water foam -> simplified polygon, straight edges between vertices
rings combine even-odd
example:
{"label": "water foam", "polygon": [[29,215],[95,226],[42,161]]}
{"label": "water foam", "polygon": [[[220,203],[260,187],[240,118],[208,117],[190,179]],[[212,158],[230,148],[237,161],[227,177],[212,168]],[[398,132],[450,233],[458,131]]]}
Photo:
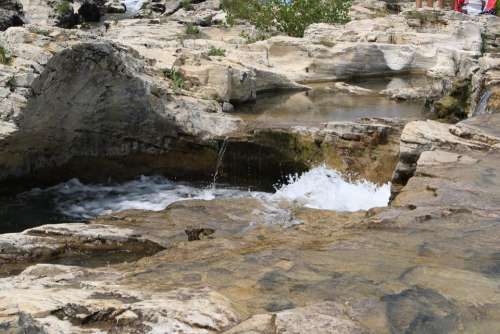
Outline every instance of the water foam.
{"label": "water foam", "polygon": [[278,188],[274,194],[268,193],[256,192],[234,188],[199,187],[171,181],[163,177],[157,176],[143,176],[136,180],[120,184],[104,185],[86,185],[75,179],[44,190],[32,190],[27,196],[48,195],[54,199],[57,210],[67,216],[82,219],[87,219],[106,214],[133,209],[153,211],[161,211],[174,202],[193,199],[208,200],[219,198],[233,198],[250,197],[261,199],[266,207],[273,207],[280,212],[278,203],[284,201],[311,208],[341,211],[351,211],[366,210],[374,207],[387,206],[390,194],[390,188],[389,183],[380,187],[366,181],[349,183],[336,171],[320,165],[301,175],[290,176],[287,183]]}
{"label": "water foam", "polygon": [[341,211],[350,211],[367,210],[374,207],[382,207],[388,205],[390,194],[390,184],[388,183],[379,187],[371,182],[366,181],[362,181],[351,183],[345,180],[340,173],[323,165],[310,170],[299,176],[295,175],[288,178],[288,183],[280,187],[272,197],[274,199],[292,201],[306,207],[318,209]]}
{"label": "water foam", "polygon": [[232,188],[220,188],[216,189],[197,187],[171,181],[163,177],[157,176],[143,176],[136,180],[120,184],[108,185],[86,185],[75,179],[44,190],[37,190],[31,191],[30,195],[35,195],[40,192],[49,193],[54,199],[57,209],[62,213],[70,217],[85,219],[92,218],[97,216],[126,210],[137,209],[151,211],[160,211],[176,201],[194,199],[209,200],[217,198],[239,197],[249,195],[248,191]]}

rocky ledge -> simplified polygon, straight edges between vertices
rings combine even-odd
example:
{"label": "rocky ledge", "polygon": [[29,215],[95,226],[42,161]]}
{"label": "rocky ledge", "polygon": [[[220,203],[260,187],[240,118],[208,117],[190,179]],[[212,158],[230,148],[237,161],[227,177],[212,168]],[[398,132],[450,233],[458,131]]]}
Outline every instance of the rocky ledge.
{"label": "rocky ledge", "polygon": [[[116,247],[140,251],[137,245],[156,244],[154,253],[132,263],[120,263],[95,269],[44,264],[28,267],[19,275],[1,279],[1,327],[12,332],[34,328],[53,333],[68,331],[79,333],[102,331],[106,332],[231,333],[270,333],[311,331],[317,333],[384,333],[390,330],[424,332],[432,328],[445,332],[461,329],[467,331],[489,331],[499,326],[500,292],[498,288],[498,250],[497,244],[500,194],[498,184],[500,153],[495,132],[488,127],[498,121],[497,115],[489,115],[485,127],[485,119],[473,118],[456,126],[484,139],[455,139],[446,131],[434,132],[432,143],[440,146],[422,146],[413,175],[388,208],[355,213],[339,213],[296,207],[283,203],[277,208],[256,200],[243,199],[179,202],[160,212],[131,211],[106,216],[86,224],[42,226],[17,235],[3,235],[2,248],[8,239],[20,242],[10,248],[30,252],[28,247],[21,245],[23,238],[31,238],[30,245],[43,249],[62,244],[81,252],[90,249],[108,251]],[[405,131],[420,128],[430,122],[415,122],[406,126]],[[64,257],[66,253],[50,254],[45,251],[45,261],[51,262],[55,255]]]}

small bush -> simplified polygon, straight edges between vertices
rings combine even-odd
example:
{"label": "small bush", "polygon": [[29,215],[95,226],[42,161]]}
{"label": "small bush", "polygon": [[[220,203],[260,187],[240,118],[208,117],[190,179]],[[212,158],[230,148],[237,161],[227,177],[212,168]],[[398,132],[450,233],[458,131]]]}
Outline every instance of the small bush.
{"label": "small bush", "polygon": [[211,46],[208,52],[208,56],[217,56],[224,57],[225,55],[225,49],[220,48],[216,48],[213,46]]}
{"label": "small bush", "polygon": [[66,0],[63,1],[57,5],[56,9],[56,13],[60,16],[68,15],[69,14],[73,14],[73,10],[70,2]]}
{"label": "small bush", "polygon": [[170,69],[164,70],[164,75],[172,81],[174,91],[178,91],[183,89],[185,84],[185,81],[181,73],[174,67]]}
{"label": "small bush", "polygon": [[6,65],[12,64],[11,63],[12,59],[8,54],[7,50],[2,46],[0,46],[0,63]]}
{"label": "small bush", "polygon": [[272,35],[269,33],[259,31],[255,34],[249,34],[243,31],[240,33],[240,37],[244,38],[245,39],[247,44],[251,44],[254,43],[258,41],[262,41],[270,38]]}
{"label": "small bush", "polygon": [[181,7],[186,11],[192,11],[194,9],[192,3],[192,1],[190,0],[182,0],[181,3]]}
{"label": "small bush", "polygon": [[199,27],[193,24],[188,24],[186,27],[185,32],[186,34],[191,35],[196,35],[200,33],[200,31]]}
{"label": "small bush", "polygon": [[316,23],[345,23],[349,21],[349,11],[351,4],[351,0],[222,0],[222,5],[227,17],[228,24],[233,24],[237,18],[248,21],[254,25],[261,31],[269,32],[273,30],[277,30],[295,37],[303,37],[305,29],[311,24]]}

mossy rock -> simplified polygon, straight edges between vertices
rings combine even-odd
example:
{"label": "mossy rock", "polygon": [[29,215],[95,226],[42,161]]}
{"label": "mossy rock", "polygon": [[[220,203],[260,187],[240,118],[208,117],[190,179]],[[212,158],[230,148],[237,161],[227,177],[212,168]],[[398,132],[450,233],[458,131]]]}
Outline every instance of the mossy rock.
{"label": "mossy rock", "polygon": [[438,100],[434,105],[434,110],[437,118],[442,119],[447,119],[451,117],[453,118],[465,113],[464,111],[463,104],[457,98],[450,96],[446,96]]}
{"label": "mossy rock", "polygon": [[500,87],[496,87],[492,89],[492,93],[488,102],[488,108],[491,112],[492,113],[499,113],[500,111]]}

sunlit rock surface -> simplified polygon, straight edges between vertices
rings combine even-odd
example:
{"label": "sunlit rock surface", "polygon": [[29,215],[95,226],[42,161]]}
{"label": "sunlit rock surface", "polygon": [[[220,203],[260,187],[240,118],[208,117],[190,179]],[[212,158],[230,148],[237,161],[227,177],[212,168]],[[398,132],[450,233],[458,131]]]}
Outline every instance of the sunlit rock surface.
{"label": "sunlit rock surface", "polygon": [[[174,175],[214,177],[222,151],[226,154],[221,179],[243,174],[254,182],[256,178],[277,180],[286,171],[302,172],[320,163],[351,174],[349,182],[367,179],[379,184],[392,180],[393,197],[390,206],[357,212],[339,212],[315,209],[306,202],[285,197],[275,203],[267,198],[225,198],[176,202],[156,211],[137,210],[113,213],[80,223],[39,226],[20,233],[0,235],[0,330],[5,332],[86,333],[445,333],[494,333],[500,326],[499,258],[500,142],[498,107],[497,17],[472,18],[448,11],[414,10],[405,2],[398,9],[383,1],[355,2],[351,15],[353,21],[345,26],[311,25],[302,39],[279,36],[250,44],[254,29],[245,25],[225,28],[212,26],[224,20],[218,1],[194,2],[192,14],[181,8],[180,1],[146,1],[125,19],[118,17],[84,31],[53,28],[53,7],[33,0],[24,7],[26,21],[38,24],[10,28],[0,34],[0,41],[13,61],[0,66],[0,179],[9,181],[0,191],[17,185],[18,177],[33,177],[51,184],[79,175],[116,174],[125,166],[124,178],[144,172],[169,171]],[[261,123],[257,120],[223,112],[223,106],[251,101],[267,90],[307,91],[312,81],[343,80],[328,89],[363,99],[374,94],[400,100],[436,100],[451,93],[456,79],[470,81],[470,95],[464,99],[464,109],[472,118],[451,125],[428,120],[363,119],[296,124]],[[424,87],[386,87],[379,91],[348,83],[352,76],[397,75],[415,71],[438,81]],[[186,36],[185,23],[203,24],[197,36]],[[169,71],[174,68],[185,78],[181,85]],[[210,48],[224,49],[224,56],[209,56]],[[354,202],[362,198],[353,192],[346,200]],[[388,14],[409,7],[400,14]]]}

